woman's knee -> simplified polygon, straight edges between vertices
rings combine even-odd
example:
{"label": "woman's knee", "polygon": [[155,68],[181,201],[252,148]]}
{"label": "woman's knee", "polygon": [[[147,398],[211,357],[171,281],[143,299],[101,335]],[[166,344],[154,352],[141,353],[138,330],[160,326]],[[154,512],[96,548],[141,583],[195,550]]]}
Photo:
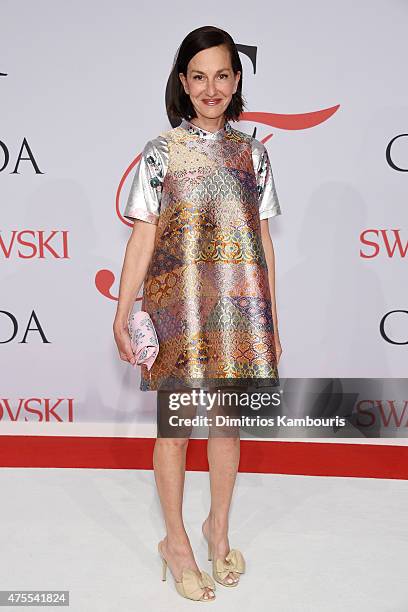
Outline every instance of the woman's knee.
{"label": "woman's knee", "polygon": [[175,438],[165,437],[157,437],[156,440],[156,444],[172,449],[185,449],[188,445],[189,437],[179,437]]}

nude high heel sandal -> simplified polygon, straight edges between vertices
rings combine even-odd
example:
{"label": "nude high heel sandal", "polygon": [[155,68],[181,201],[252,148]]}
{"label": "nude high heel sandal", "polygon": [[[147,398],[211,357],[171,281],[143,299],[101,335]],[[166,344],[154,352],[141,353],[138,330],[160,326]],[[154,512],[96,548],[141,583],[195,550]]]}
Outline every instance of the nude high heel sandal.
{"label": "nude high heel sandal", "polygon": [[[206,592],[204,587],[208,587],[214,591],[216,587],[214,581],[209,574],[204,571],[200,570],[200,576],[193,570],[188,568],[183,570],[182,575],[182,580],[177,582],[173,576],[173,578],[177,592],[183,597],[197,601],[207,602],[215,599],[215,592],[213,595],[207,594],[207,598],[203,598]],[[167,562],[162,553],[161,548],[161,542],[159,542],[158,547],[159,554],[162,560],[162,581],[166,581]]]}
{"label": "nude high heel sandal", "polygon": [[219,583],[227,587],[233,587],[237,586],[239,582],[239,578],[230,583],[224,581],[230,572],[243,573],[245,572],[245,560],[241,552],[237,549],[231,549],[225,558],[225,560],[221,559],[213,559],[209,541],[208,543],[208,560],[212,562],[212,571],[214,579]]}

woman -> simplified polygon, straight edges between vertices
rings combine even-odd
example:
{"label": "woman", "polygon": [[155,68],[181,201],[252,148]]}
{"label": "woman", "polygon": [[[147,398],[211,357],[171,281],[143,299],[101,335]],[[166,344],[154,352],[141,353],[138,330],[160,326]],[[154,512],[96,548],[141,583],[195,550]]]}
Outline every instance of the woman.
{"label": "woman", "polygon": [[[170,117],[181,120],[180,125],[164,132],[146,144],[134,177],[124,215],[135,222],[126,250],[120,284],[118,307],[114,323],[114,333],[121,360],[135,364],[126,322],[140,288],[144,282],[142,309],[150,314],[159,338],[159,352],[150,372],[142,368],[140,390],[157,390],[157,436],[153,457],[154,473],[165,521],[167,534],[158,546],[163,565],[163,580],[168,563],[180,595],[194,600],[207,601],[215,599],[215,581],[198,567],[183,523],[182,508],[186,452],[192,425],[183,418],[197,415],[197,402],[193,401],[193,391],[218,392],[216,400],[211,406],[212,415],[239,415],[240,407],[225,406],[223,399],[227,391],[245,392],[250,385],[259,388],[276,385],[278,380],[277,365],[281,354],[274,289],[274,253],[268,227],[268,218],[281,213],[267,150],[258,140],[233,128],[229,120],[238,120],[244,106],[242,95],[242,67],[236,47],[230,35],[219,28],[207,26],[192,31],[181,44],[169,80],[167,111]],[[237,549],[230,549],[228,534],[228,516],[240,455],[240,438],[236,424],[214,425],[215,418],[210,424],[207,447],[212,505],[202,527],[212,565],[213,579],[225,586],[236,586],[246,566],[243,554]],[[188,393],[189,402],[178,404],[176,426],[170,422],[176,411],[170,404],[176,393]],[[200,401],[199,405],[210,409],[210,403]]]}

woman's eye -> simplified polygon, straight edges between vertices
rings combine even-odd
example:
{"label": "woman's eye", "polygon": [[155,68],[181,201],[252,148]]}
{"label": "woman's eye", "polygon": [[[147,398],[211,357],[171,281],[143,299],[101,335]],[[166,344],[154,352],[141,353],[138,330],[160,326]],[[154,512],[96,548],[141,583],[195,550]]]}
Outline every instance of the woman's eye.
{"label": "woman's eye", "polygon": [[[202,75],[196,75],[192,78],[195,79],[201,79],[202,77]],[[225,74],[221,74],[220,77],[228,77],[228,75],[224,73]]]}

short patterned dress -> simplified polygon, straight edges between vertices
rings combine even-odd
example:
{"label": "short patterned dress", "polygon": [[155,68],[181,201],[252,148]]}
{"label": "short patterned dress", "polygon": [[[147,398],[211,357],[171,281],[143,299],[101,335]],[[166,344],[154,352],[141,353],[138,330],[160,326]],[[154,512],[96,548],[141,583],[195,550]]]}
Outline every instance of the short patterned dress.
{"label": "short patterned dress", "polygon": [[236,386],[269,387],[279,385],[267,265],[261,238],[260,220],[281,214],[269,157],[266,147],[255,138],[232,127],[228,121],[216,132],[207,131],[184,119],[178,127],[165,131],[146,143],[134,176],[124,214],[127,219],[138,219],[157,225],[153,255],[144,282],[141,309],[149,313],[155,327],[159,342],[159,353],[150,371],[143,365],[141,371],[140,390],[145,391]]}

